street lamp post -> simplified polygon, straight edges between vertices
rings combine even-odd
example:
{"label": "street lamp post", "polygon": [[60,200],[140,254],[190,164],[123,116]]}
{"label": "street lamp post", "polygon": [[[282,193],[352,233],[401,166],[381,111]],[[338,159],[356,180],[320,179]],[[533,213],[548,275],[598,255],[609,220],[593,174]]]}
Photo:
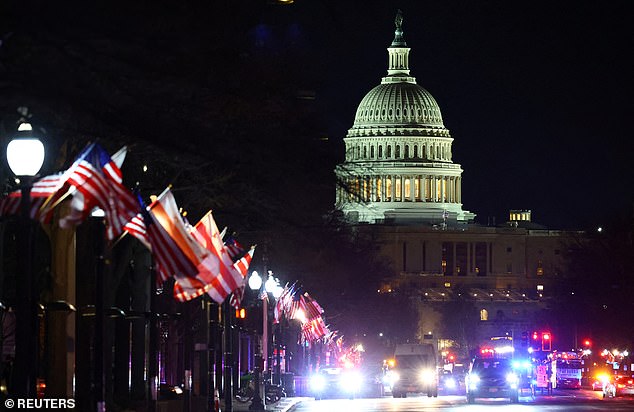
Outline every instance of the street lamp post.
{"label": "street lamp post", "polygon": [[[254,411],[263,411],[265,408],[260,392],[260,352],[258,349],[255,354],[254,377],[254,394],[249,410]],[[259,291],[262,286],[262,279],[256,271],[254,271],[249,278],[248,282],[250,290]],[[265,325],[267,321],[267,310],[264,304],[265,298],[263,301],[263,325]],[[266,344],[263,340],[263,346]]]}
{"label": "street lamp post", "polygon": [[35,136],[30,123],[22,122],[19,127],[17,135],[7,145],[6,154],[9,167],[19,181],[21,196],[19,223],[21,229],[18,233],[19,244],[18,251],[18,268],[22,268],[22,275],[18,284],[18,304],[16,332],[16,348],[15,383],[14,390],[16,395],[27,398],[36,398],[36,391],[38,342],[37,323],[38,319],[36,282],[34,281],[32,271],[33,236],[34,226],[30,218],[30,194],[34,179],[43,165],[45,152],[43,143]]}

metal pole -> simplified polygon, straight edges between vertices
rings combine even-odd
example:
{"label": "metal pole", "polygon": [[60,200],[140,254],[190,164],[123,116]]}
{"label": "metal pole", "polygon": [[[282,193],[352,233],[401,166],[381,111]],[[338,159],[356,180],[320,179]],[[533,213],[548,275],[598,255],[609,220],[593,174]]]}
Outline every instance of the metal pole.
{"label": "metal pole", "polygon": [[105,282],[104,270],[105,260],[103,220],[99,219],[97,224],[99,229],[95,237],[97,254],[96,271],[96,290],[95,313],[95,325],[94,360],[95,364],[94,371],[96,408],[97,412],[105,412],[106,408],[105,399],[105,379],[104,356],[105,320],[104,300]]}
{"label": "metal pole", "polygon": [[32,177],[20,176],[21,197],[19,225],[21,229],[18,233],[19,244],[18,251],[18,270],[22,267],[22,275],[18,285],[18,291],[20,298],[17,303],[16,322],[16,349],[15,384],[12,390],[16,397],[31,398],[36,398],[36,377],[35,372],[37,368],[36,357],[38,353],[37,312],[36,306],[37,302],[37,294],[36,283],[33,279],[32,266],[33,242],[33,225],[29,217],[30,205],[30,195],[32,184]]}
{"label": "metal pole", "polygon": [[[262,337],[263,345],[263,357],[264,363],[263,368],[263,372],[266,376],[270,368],[269,361],[269,339],[268,316],[268,298],[266,295],[263,300],[263,333]],[[266,381],[267,379],[263,379]]]}
{"label": "metal pole", "polygon": [[207,297],[207,295],[202,295],[205,300],[207,333],[206,359],[207,373],[207,400],[208,412],[213,412],[214,410],[215,397],[214,370],[213,366],[215,363],[213,360],[213,353],[211,345],[213,338],[211,312],[211,303]]}
{"label": "metal pole", "polygon": [[157,410],[158,388],[158,343],[159,339],[158,334],[157,292],[156,287],[156,271],[154,267],[154,262],[150,269],[150,291],[149,336],[149,348],[148,371],[148,408],[149,412],[154,412]]}
{"label": "metal pole", "polygon": [[256,344],[254,362],[255,363],[253,372],[254,378],[254,395],[251,403],[249,407],[249,411],[264,411],[265,407],[262,398],[260,394],[260,378],[261,370],[260,365],[262,362],[259,345],[257,344],[258,340],[258,336],[254,334]]}
{"label": "metal pole", "polygon": [[227,300],[223,304],[224,338],[224,386],[225,410],[228,412],[232,412],[232,401],[233,397],[232,382],[232,367],[233,363],[232,354],[232,320],[230,311],[231,307]]}
{"label": "metal pole", "polygon": [[281,373],[281,356],[282,344],[281,340],[282,328],[281,320],[277,325],[275,335],[276,360],[275,371],[276,369],[276,379],[274,383],[278,384],[282,384]]}

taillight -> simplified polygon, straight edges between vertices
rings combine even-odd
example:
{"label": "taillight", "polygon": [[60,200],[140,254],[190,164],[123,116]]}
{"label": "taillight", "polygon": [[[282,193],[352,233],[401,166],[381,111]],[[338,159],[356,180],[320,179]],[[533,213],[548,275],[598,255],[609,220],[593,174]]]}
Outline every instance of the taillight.
{"label": "taillight", "polygon": [[623,384],[619,384],[621,383],[617,384],[617,387],[623,389],[621,388],[625,388],[625,385]]}

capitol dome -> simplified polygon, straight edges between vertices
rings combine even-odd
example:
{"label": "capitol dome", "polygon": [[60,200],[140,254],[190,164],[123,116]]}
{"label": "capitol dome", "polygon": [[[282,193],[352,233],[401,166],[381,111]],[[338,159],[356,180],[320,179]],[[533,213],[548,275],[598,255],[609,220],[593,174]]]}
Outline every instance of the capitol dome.
{"label": "capitol dome", "polygon": [[388,70],[380,84],[369,91],[361,101],[357,109],[353,125],[344,139],[345,147],[345,161],[337,166],[336,172],[339,183],[336,206],[351,221],[367,223],[425,223],[435,225],[471,222],[476,215],[462,209],[462,167],[452,161],[452,147],[453,139],[444,125],[439,106],[433,96],[410,75],[409,62],[409,49],[403,37],[401,11],[395,18],[395,37],[388,49]]}
{"label": "capitol dome", "polygon": [[415,83],[405,82],[390,82],[380,84],[367,93],[359,105],[356,114],[353,128],[376,124],[420,124],[434,126],[443,126],[442,116],[437,102],[427,90]]}

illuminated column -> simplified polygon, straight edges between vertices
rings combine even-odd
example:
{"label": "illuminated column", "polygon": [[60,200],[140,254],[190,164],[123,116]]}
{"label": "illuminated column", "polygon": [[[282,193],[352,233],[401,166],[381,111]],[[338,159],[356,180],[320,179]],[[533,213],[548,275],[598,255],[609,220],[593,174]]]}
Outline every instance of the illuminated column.
{"label": "illuminated column", "polygon": [[422,181],[423,179],[422,197],[421,195],[422,199],[423,202],[427,202],[427,201],[429,194],[429,187],[428,189],[429,181],[429,177],[428,175],[424,175]]}
{"label": "illuminated column", "polygon": [[454,185],[456,182],[455,177],[451,176],[449,179],[448,187],[447,188],[449,192],[449,196],[447,200],[450,203],[454,203],[454,198],[455,194]]}
{"label": "illuminated column", "polygon": [[462,178],[460,177],[458,177],[457,185],[457,203],[462,203],[462,199],[461,182]]}

